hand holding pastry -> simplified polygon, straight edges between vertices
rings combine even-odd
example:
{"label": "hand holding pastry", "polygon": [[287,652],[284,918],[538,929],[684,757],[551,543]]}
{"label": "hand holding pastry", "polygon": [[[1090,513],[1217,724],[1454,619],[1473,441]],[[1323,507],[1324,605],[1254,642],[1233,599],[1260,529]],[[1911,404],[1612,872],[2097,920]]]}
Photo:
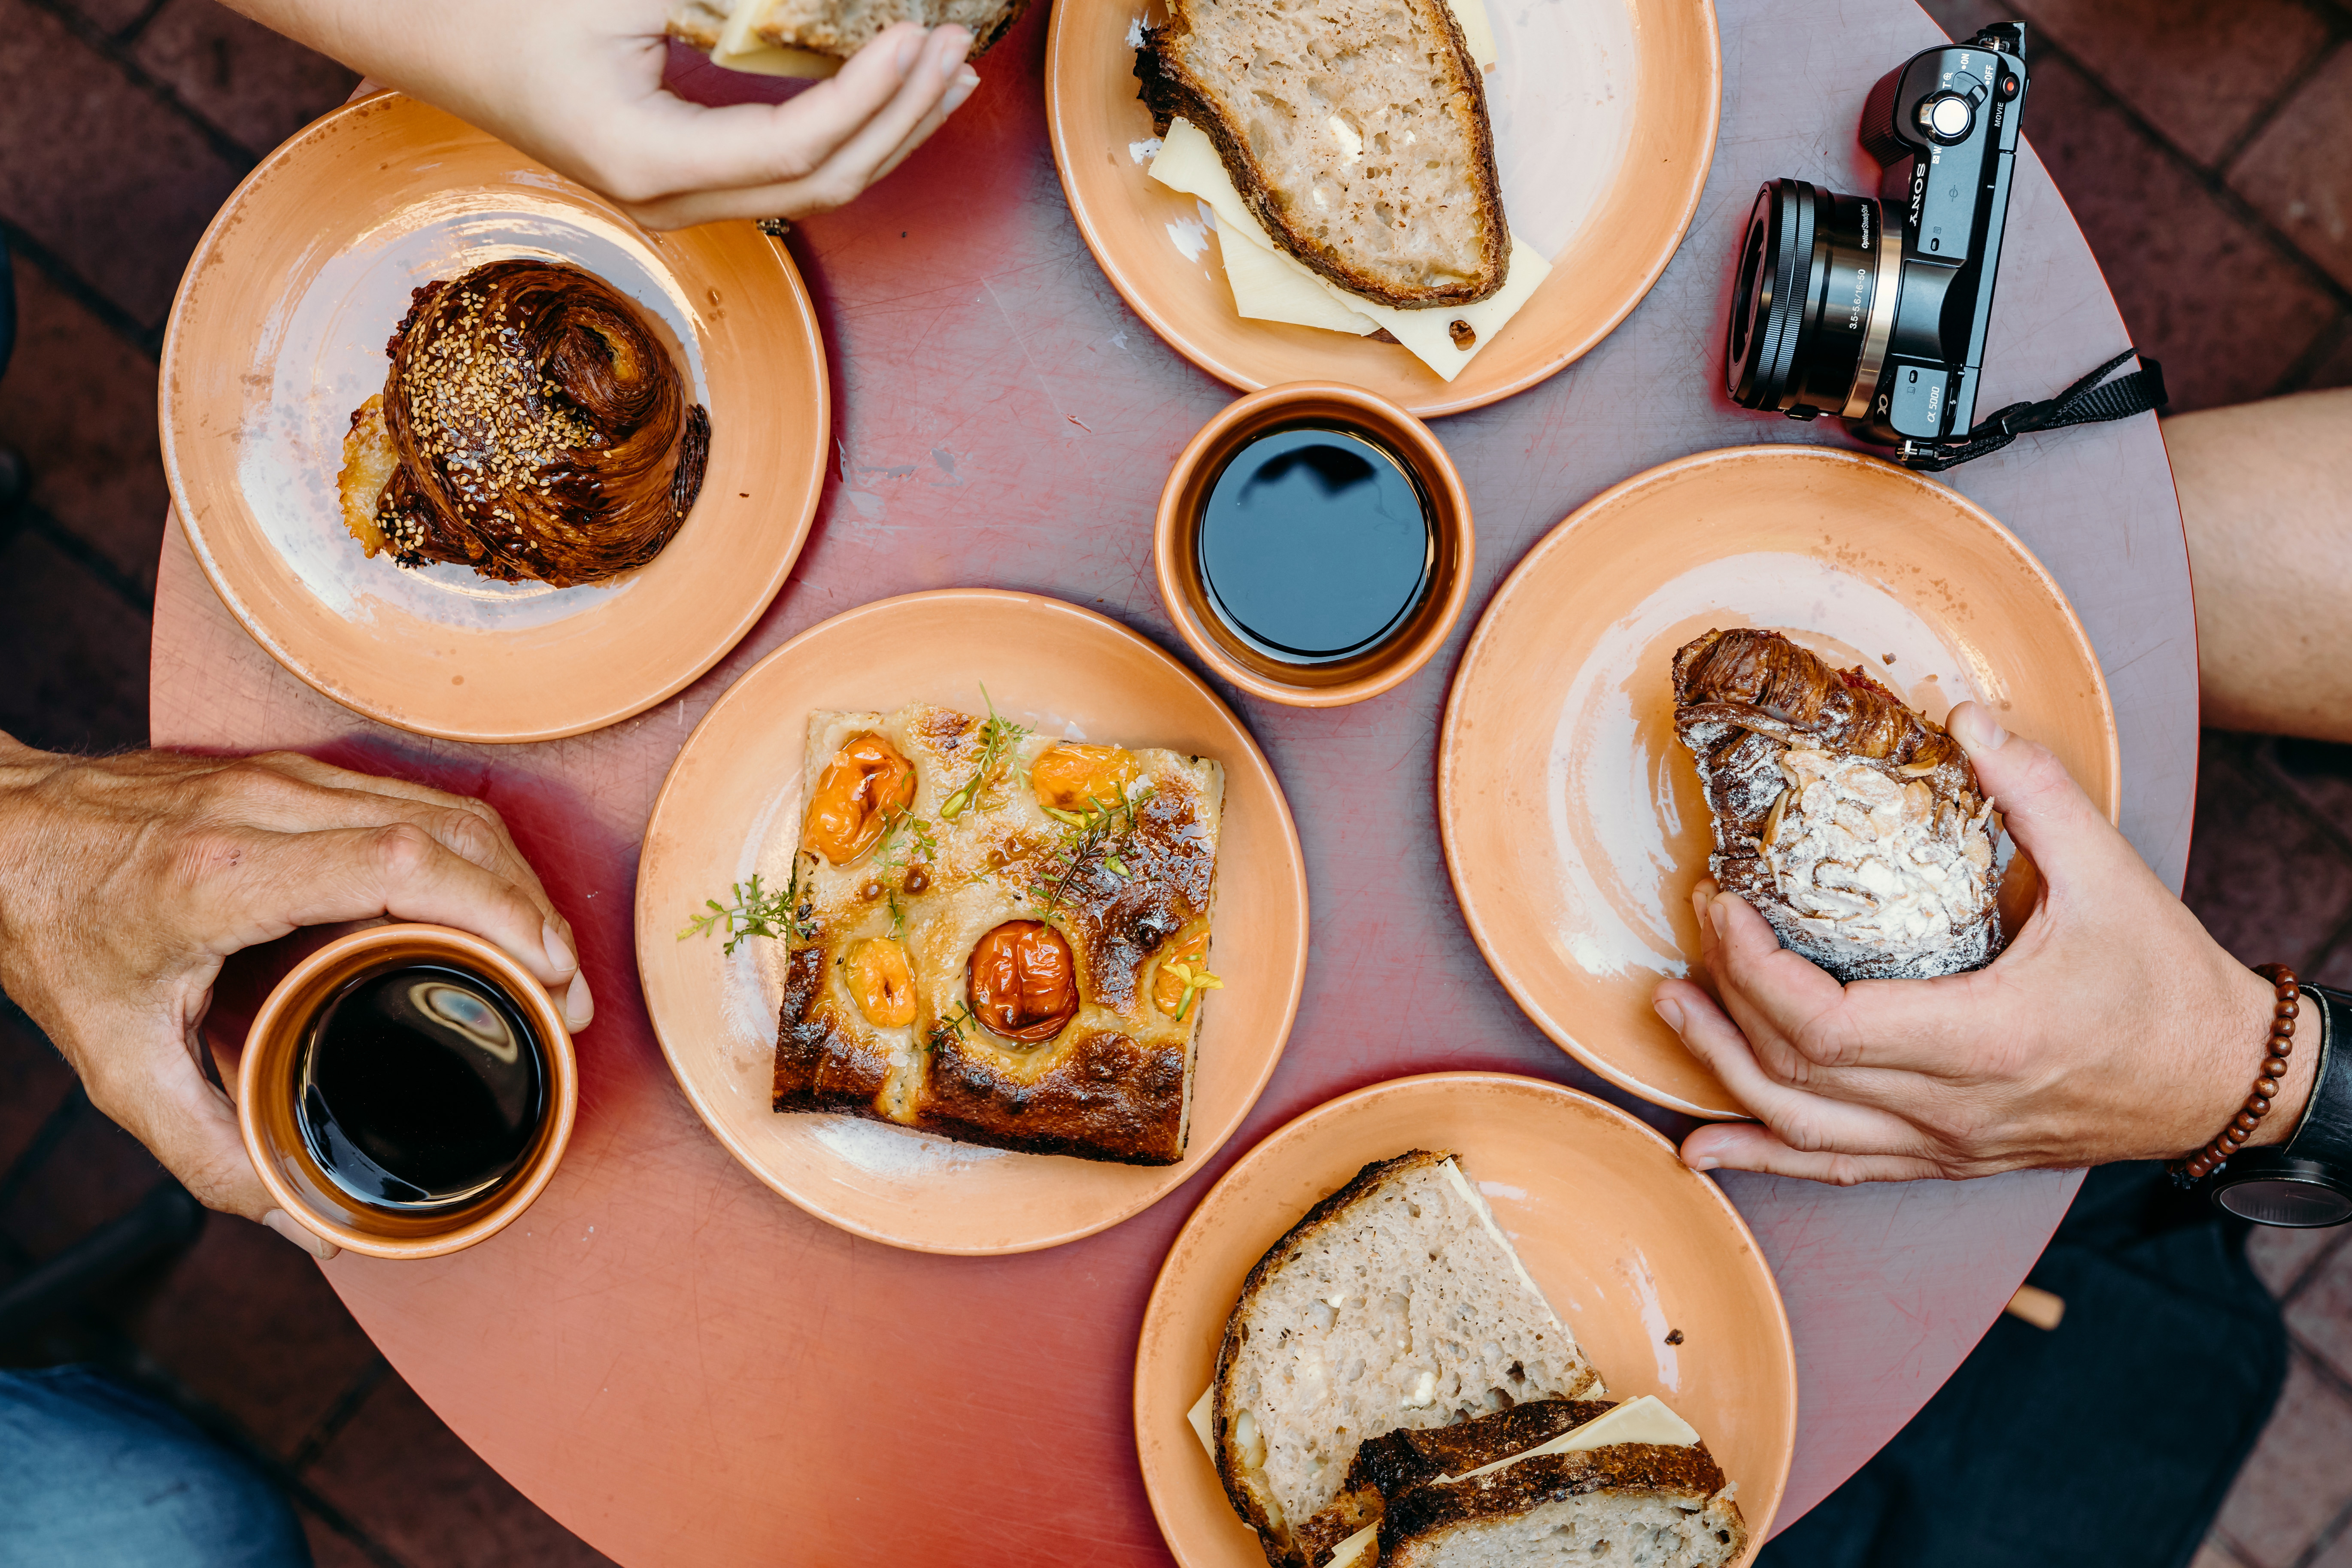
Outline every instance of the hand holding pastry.
{"label": "hand holding pastry", "polygon": [[[2210,937],[2043,747],[2006,733],[1979,704],[1955,708],[1948,725],[2042,879],[2038,904],[2002,955],[1985,969],[1933,979],[1839,982],[1780,943],[1757,910],[1706,881],[1696,891],[1706,970],[1717,994],[1686,979],[1662,982],[1654,997],[1658,1012],[1759,1121],[1709,1125],[1690,1134],[1682,1152],[1694,1167],[1756,1170],[1835,1183],[1978,1176],[2005,1170],[2182,1155],[2210,1140],[2234,1115],[2261,1061],[2274,995],[2271,984],[2236,962]],[[2253,1143],[2281,1142],[2292,1132],[2308,1092],[2316,1050],[2300,1050]]]}
{"label": "hand holding pastry", "polygon": [[93,761],[41,753],[0,734],[0,983],[75,1066],[93,1103],[138,1138],[206,1205],[257,1220],[324,1257],[335,1251],[274,1208],[249,1164],[233,1110],[202,1073],[199,1029],[225,958],[305,926],[389,916],[464,927],[498,943],[558,995],[572,1028],[584,1027],[593,1012],[571,932],[490,805],[415,784],[348,772],[295,753],[223,759],[149,752]]}
{"label": "hand holding pastry", "polygon": [[367,0],[228,0],[234,8],[369,76],[445,110],[615,200],[641,224],[662,230],[727,218],[796,217],[841,206],[889,172],[971,95],[980,79],[962,63],[973,39],[964,28],[900,24],[883,30],[837,73],[783,103],[706,108],[682,100],[663,89],[668,0],[419,0],[395,6]]}

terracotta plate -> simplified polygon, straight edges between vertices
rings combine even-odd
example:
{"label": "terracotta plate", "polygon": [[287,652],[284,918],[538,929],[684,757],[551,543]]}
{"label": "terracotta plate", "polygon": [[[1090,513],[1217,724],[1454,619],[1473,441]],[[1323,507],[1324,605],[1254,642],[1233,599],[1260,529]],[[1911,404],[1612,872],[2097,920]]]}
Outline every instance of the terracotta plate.
{"label": "terracotta plate", "polygon": [[1696,1428],[1731,1480],[1756,1542],[1768,1534],[1788,1476],[1795,1439],[1797,1389],[1792,1342],[1778,1288],[1744,1221],[1714,1183],[1685,1167],[1665,1140],[1621,1110],[1565,1087],[1505,1074],[1427,1075],[1380,1083],[1318,1106],[1268,1137],[1218,1181],[1177,1236],[1149,1302],[1138,1350],[1134,1405],[1139,1457],[1154,1511],[1174,1555],[1187,1568],[1265,1568],[1255,1535],[1238,1521],[1186,1416],[1213,1377],[1216,1346],[1248,1268],[1309,1208],[1368,1163],[1417,1148],[1453,1151],[1492,1205],[1534,1279],[1599,1369],[1614,1399],[1657,1394]]}
{"label": "terracotta plate", "polygon": [[[220,596],[265,649],[320,690],[373,719],[424,733],[481,742],[547,740],[614,723],[676,692],[719,658],[764,611],[805,541],[821,488],[830,416],[823,343],[811,301],[782,247],[744,223],[650,235],[598,197],[438,110],[391,93],[348,105],[312,124],[268,157],[215,216],[184,273],[163,346],[160,426],[172,494],[193,549]],[[714,427],[705,488],[685,525],[655,563],[607,583],[569,589],[494,583],[451,564],[413,571],[364,556],[342,527],[335,486],[351,412],[384,385],[386,343],[418,284],[513,256],[569,261],[597,273],[635,300],[674,343]]]}
{"label": "terracotta plate", "polygon": [[1700,951],[1688,894],[1706,870],[1712,826],[1693,764],[1672,729],[1671,659],[1680,646],[1713,626],[1758,626],[1781,630],[1843,667],[1860,663],[1934,720],[1967,696],[1990,702],[2010,728],[2051,747],[2112,818],[2120,806],[2116,723],[2095,651],[2056,583],[2007,529],[1955,492],[1908,470],[1834,448],[1785,444],[1699,454],[1649,470],[1601,495],[1546,535],[1498,589],[1467,647],[1448,702],[1439,761],[1440,823],[1452,878],[1472,933],[1498,977],[1537,1025],[1600,1075],[1648,1100],[1701,1116],[1739,1116],[1739,1108],[1649,1007],[1657,978],[1682,973]]}
{"label": "terracotta plate", "polygon": [[[1186,1179],[1224,1142],[1255,1102],[1277,1062],[1297,1010],[1307,951],[1308,907],[1303,858],[1288,807],[1267,761],[1237,719],[1200,679],[1153,644],[1108,618],[1051,598],[988,590],[944,590],[879,601],[813,626],[751,668],[709,711],[682,749],[654,806],[638,868],[635,943],[646,1002],[666,1056],[696,1110],[740,1163],[786,1198],[840,1228],[898,1246],[940,1253],[996,1254],[1055,1247],[1138,1214]],[[677,939],[688,916],[756,871],[772,886],[785,886],[801,820],[805,718],[815,708],[890,710],[917,700],[982,711],[983,681],[999,712],[1045,733],[1164,747],[1223,761],[1227,773],[1214,912],[1216,969],[1224,982],[1202,1018],[1188,1156],[1173,1167],[1140,1167],[991,1150],[847,1116],[773,1113],[769,1105],[783,970],[778,944],[752,938],[728,959],[715,938]]]}
{"label": "terracotta plate", "polygon": [[1045,70],[1048,125],[1065,191],[1082,234],[1112,284],[1162,339],[1209,374],[1246,391],[1289,380],[1337,380],[1371,389],[1424,417],[1477,407],[1536,384],[1589,351],[1635,307],[1667,264],[1694,215],[1715,149],[1722,64],[1711,0],[1571,0],[1532,7],[1486,0],[1499,58],[1484,78],[1511,232],[1553,259],[1553,271],[1500,336],[1449,384],[1400,346],[1237,316],[1212,228],[1198,203],[1148,178],[1151,119],[1138,99],[1130,27],[1165,19],[1161,0],[1062,0],[1054,9]]}

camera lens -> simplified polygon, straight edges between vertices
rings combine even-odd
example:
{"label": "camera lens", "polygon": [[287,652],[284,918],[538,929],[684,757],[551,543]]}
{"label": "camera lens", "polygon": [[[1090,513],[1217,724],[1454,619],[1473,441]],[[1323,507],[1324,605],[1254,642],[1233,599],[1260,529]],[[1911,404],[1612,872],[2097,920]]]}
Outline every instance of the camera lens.
{"label": "camera lens", "polygon": [[1727,390],[1734,401],[1748,408],[1782,410],[1803,419],[1826,412],[1854,418],[1865,413],[1883,365],[1899,290],[1900,241],[1885,234],[1885,203],[1825,192],[1805,182],[1782,179],[1765,184],[1752,210],[1735,289],[1726,361]]}

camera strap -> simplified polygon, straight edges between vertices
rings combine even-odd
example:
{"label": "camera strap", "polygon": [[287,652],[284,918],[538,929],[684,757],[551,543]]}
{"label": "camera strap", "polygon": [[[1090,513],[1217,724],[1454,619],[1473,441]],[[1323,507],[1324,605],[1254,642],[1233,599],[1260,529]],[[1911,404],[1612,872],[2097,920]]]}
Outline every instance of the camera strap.
{"label": "camera strap", "polygon": [[1902,462],[1916,471],[1939,472],[2007,447],[2020,434],[2054,429],[2079,424],[2121,419],[2164,407],[2168,403],[2159,363],[2143,357],[2140,369],[2110,381],[2105,379],[2137,352],[2129,347],[2069,386],[2053,399],[2009,405],[1977,424],[1965,437],[1935,443],[1906,442]]}

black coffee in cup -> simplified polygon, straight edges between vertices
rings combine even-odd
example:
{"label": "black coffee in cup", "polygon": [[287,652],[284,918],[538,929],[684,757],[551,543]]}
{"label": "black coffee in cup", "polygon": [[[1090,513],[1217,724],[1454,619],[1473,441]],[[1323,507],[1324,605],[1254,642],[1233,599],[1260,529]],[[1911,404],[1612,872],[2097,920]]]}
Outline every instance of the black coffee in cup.
{"label": "black coffee in cup", "polygon": [[520,1008],[500,985],[467,969],[443,963],[413,963],[362,974],[346,983],[321,1007],[302,1041],[299,1061],[297,1121],[310,1153],[334,1184],[362,1205],[397,1210],[435,1209],[468,1202],[497,1187],[523,1165],[549,1109],[549,1075],[544,1048]]}
{"label": "black coffee in cup", "polygon": [[1360,658],[1407,627],[1432,591],[1438,552],[1430,502],[1409,467],[1368,432],[1330,423],[1279,426],[1252,437],[1233,453],[1215,478],[1200,516],[1197,537],[1198,568],[1209,605],[1226,627],[1263,657],[1296,666],[1318,666]]}

